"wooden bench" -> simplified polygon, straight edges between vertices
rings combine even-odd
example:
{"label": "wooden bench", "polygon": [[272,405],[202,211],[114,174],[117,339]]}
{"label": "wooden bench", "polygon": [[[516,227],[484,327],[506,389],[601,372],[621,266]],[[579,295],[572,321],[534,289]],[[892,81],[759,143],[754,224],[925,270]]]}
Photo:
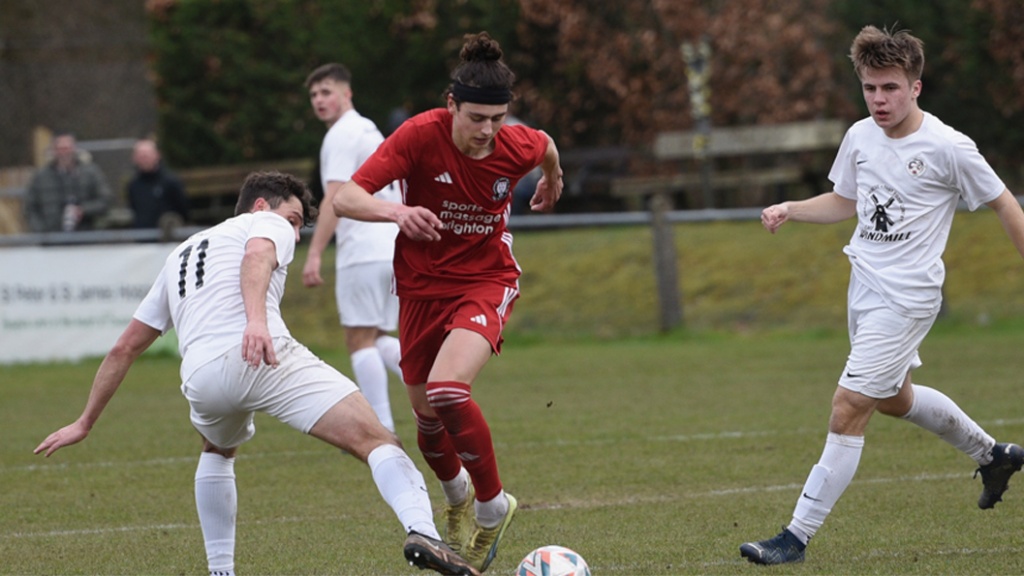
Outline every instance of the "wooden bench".
{"label": "wooden bench", "polygon": [[12,167],[0,168],[0,235],[24,233],[26,229],[23,217],[22,200],[24,189],[28,184],[35,171],[35,166],[18,166]]}
{"label": "wooden bench", "polygon": [[665,132],[657,135],[651,150],[653,159],[658,163],[675,162],[674,169],[669,173],[621,178],[612,180],[610,194],[619,197],[636,199],[657,194],[677,195],[698,192],[704,208],[722,207],[724,190],[751,190],[758,192],[796,186],[804,187],[804,197],[825,191],[827,170],[847,128],[844,122],[837,120],[820,120],[784,124],[713,128],[702,150],[696,145],[703,136],[697,132]]}
{"label": "wooden bench", "polygon": [[624,203],[622,199],[609,195],[611,182],[628,175],[632,159],[638,154],[636,150],[624,146],[572,147],[560,151],[560,164],[563,171],[564,190],[557,208],[559,212],[595,212],[622,211]]}
{"label": "wooden bench", "polygon": [[[658,134],[652,148],[653,159],[658,163],[691,161],[692,170],[684,171],[678,166],[670,173],[619,178],[612,181],[610,193],[636,204],[645,202],[651,214],[653,252],[662,331],[670,330],[682,324],[683,312],[679,294],[676,245],[668,214],[673,208],[673,195],[699,190],[703,209],[722,208],[722,191],[729,190],[762,192],[771,188],[776,188],[775,202],[789,191],[778,192],[778,188],[796,185],[810,186],[807,196],[822,192],[820,180],[842,140],[847,127],[839,120],[826,120],[775,125],[763,125],[712,129],[709,135],[692,132],[667,132]],[[755,204],[765,205],[763,194]],[[827,152],[828,159],[821,158]]]}
{"label": "wooden bench", "polygon": [[313,173],[314,163],[313,159],[291,159],[293,160],[269,161],[219,166],[200,167],[178,170],[176,172],[183,182],[189,202],[189,220],[197,224],[215,224],[233,215],[240,188],[245,179],[250,173],[258,171],[275,170],[292,175],[307,183]]}

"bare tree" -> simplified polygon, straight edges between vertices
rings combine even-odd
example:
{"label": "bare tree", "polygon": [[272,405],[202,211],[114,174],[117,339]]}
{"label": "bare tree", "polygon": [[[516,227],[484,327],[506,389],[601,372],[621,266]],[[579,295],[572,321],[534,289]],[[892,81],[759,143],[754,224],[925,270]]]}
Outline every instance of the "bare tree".
{"label": "bare tree", "polygon": [[1001,77],[993,78],[989,88],[996,107],[1006,117],[1024,112],[1024,100],[1020,97],[1024,92],[1024,19],[1024,4],[1011,0],[974,0],[971,7],[991,15],[992,29],[988,41],[988,48],[995,59],[1003,65],[1008,74]]}
{"label": "bare tree", "polygon": [[857,112],[847,92],[834,90],[842,74],[848,73],[830,41],[836,30],[827,16],[827,0],[714,2],[705,0],[613,0],[597,3],[586,0],[519,0],[523,10],[519,36],[529,55],[521,62],[528,71],[521,85],[523,103],[539,124],[558,127],[564,143],[604,141],[646,144],[657,130],[689,127],[692,123],[681,43],[707,39],[711,46],[712,120],[716,125],[782,122],[829,116],[849,116]]}

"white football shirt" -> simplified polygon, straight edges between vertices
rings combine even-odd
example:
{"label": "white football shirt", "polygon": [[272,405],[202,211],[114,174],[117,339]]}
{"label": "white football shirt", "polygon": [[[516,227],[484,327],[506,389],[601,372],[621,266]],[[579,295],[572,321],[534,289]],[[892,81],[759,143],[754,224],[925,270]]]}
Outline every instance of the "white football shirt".
{"label": "white football shirt", "polygon": [[837,194],[856,201],[858,222],[850,243],[844,248],[857,278],[874,290],[897,312],[910,317],[927,317],[938,312],[945,273],[942,257],[958,203],[962,198],[971,211],[995,199],[1005,190],[1005,185],[981,155],[971,139],[925,111],[921,127],[913,134],[893,140],[869,117],[856,123],[846,133],[829,175]]}
{"label": "white football shirt", "polygon": [[272,273],[267,298],[267,323],[271,337],[290,335],[279,310],[284,291],[288,265],[293,259],[295,247],[295,230],[284,217],[267,210],[233,217],[220,224],[191,236],[171,252],[152,287],[134,314],[134,318],[164,333],[173,326],[177,332],[181,357],[181,378],[185,383],[196,369],[241,343],[247,321],[240,286],[240,272],[246,244],[250,238],[267,238],[275,244],[278,266]]}
{"label": "white football shirt", "polygon": [[[373,122],[351,109],[330,127],[324,138],[320,153],[322,185],[326,191],[329,181],[347,182],[368,157],[376,150],[384,138]],[[382,261],[392,262],[395,239],[400,229],[394,223],[364,222],[341,217],[335,230],[336,248],[336,268],[341,269],[357,264]],[[397,186],[393,183],[375,194],[379,198],[395,202],[402,200]]]}

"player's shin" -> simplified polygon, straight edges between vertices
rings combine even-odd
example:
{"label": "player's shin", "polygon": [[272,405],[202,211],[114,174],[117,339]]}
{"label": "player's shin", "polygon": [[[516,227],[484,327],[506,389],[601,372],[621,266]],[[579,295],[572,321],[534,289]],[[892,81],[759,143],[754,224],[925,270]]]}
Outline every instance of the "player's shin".
{"label": "player's shin", "polygon": [[205,452],[201,454],[195,475],[195,499],[208,559],[208,565],[211,572],[231,573],[234,568],[234,557],[237,507],[237,492],[234,470],[234,458],[225,458],[218,454]]}
{"label": "player's shin", "polygon": [[502,485],[499,476],[489,427],[479,407],[470,395],[470,384],[451,381],[447,382],[428,382],[427,387],[428,400],[442,422],[452,445],[468,471],[475,487],[477,500],[481,502],[492,500],[501,493]]}
{"label": "player's shin", "polygon": [[913,384],[913,402],[911,408],[902,418],[930,431],[969,456],[980,464],[987,464],[986,457],[991,458],[989,454],[996,441],[974,421],[952,400],[940,391],[925,386]]}
{"label": "player's shin", "polygon": [[435,539],[440,538],[434,525],[431,504],[423,477],[407,454],[400,447],[390,444],[384,444],[371,451],[367,460],[375,482],[383,498],[391,507],[399,519],[407,533],[414,531]]}
{"label": "player's shin", "polygon": [[819,529],[832,509],[852,480],[858,466],[864,443],[863,436],[849,436],[830,433],[818,464],[813,467],[806,481],[793,514],[793,520],[788,529],[805,544]]}

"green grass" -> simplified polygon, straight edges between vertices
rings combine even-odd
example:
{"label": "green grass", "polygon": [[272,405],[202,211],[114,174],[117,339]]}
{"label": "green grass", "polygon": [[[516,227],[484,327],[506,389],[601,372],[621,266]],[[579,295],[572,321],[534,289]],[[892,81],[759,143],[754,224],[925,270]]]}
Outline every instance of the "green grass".
{"label": "green grass", "polygon": [[[514,343],[487,367],[474,392],[492,426],[504,482],[523,507],[490,573],[510,574],[521,557],[534,547],[555,542],[581,551],[596,574],[936,574],[1009,574],[1024,571],[1024,539],[1018,522],[1024,499],[1019,477],[994,511],[976,509],[980,481],[972,480],[973,462],[940,440],[904,422],[878,416],[870,426],[859,474],[812,545],[804,565],[761,569],[740,562],[739,543],[772,535],[788,520],[801,484],[823,445],[829,400],[848,345],[841,333],[709,334],[625,339]],[[1,574],[200,574],[206,563],[190,490],[199,442],[187,423],[187,407],[179,392],[174,358],[144,357],[87,441],[45,460],[30,451],[49,431],[77,417],[96,363],[3,367],[4,397],[0,412],[4,441],[0,446]],[[237,563],[240,574],[413,574],[400,558],[401,528],[377,494],[364,465],[262,416],[255,439],[241,450],[237,470],[240,498]],[[1024,441],[1024,423],[1019,410],[1019,351],[1024,344],[1024,324],[1008,322],[982,327],[940,324],[921,350],[926,363],[915,379],[946,391],[997,438]],[[415,447],[414,430],[398,390],[392,390],[399,433],[430,478]],[[346,359],[334,352],[325,359],[347,370]],[[436,482],[429,480],[435,505],[440,503]]]}
{"label": "green grass", "polygon": [[[514,248],[524,272],[521,297],[508,328],[505,354],[490,363],[473,391],[491,424],[504,483],[522,507],[490,574],[510,574],[521,557],[537,546],[555,543],[579,550],[597,575],[724,574],[1024,574],[1023,478],[1015,478],[1004,502],[988,512],[975,507],[981,481],[972,479],[973,462],[940,440],[904,422],[877,416],[870,426],[858,475],[815,540],[803,565],[764,569],[740,562],[738,544],[772,535],[788,520],[801,485],[823,447],[829,402],[847,351],[844,303],[848,266],[841,252],[849,227],[789,226],[771,237],[754,222],[683,225],[675,227],[686,328],[659,336],[649,233],[644,227],[518,233]],[[0,366],[0,574],[204,574],[206,563],[191,490],[199,443],[178,388],[177,360],[167,353],[143,356],[89,439],[46,460],[30,452],[47,434],[78,416],[98,360],[69,364]],[[365,466],[268,418],[257,417],[258,435],[241,450],[237,468],[240,503],[237,562],[239,574],[416,574],[401,559],[402,528],[377,493]],[[1024,304],[1021,262],[990,211],[958,215],[947,253],[947,316],[938,323],[921,350],[925,363],[914,379],[947,392],[996,438],[1024,442],[1018,357],[1024,344]],[[341,370],[349,371],[330,289],[308,290],[300,287],[301,248],[283,307],[293,333]],[[418,452],[405,398],[396,384],[391,390],[399,434],[428,478],[436,507],[441,496]]]}
{"label": "green grass", "polygon": [[[701,224],[679,224],[674,229],[678,259],[679,287],[686,331],[771,331],[844,330],[849,263],[841,250],[853,232],[849,222],[830,226],[788,225],[772,236],[756,222],[722,222]],[[659,324],[650,232],[645,226],[516,233],[514,251],[523,271],[521,293],[505,335],[512,338],[586,338],[609,339],[656,334]],[[1024,301],[1019,292],[1024,283],[1024,266],[991,210],[983,209],[975,213],[959,213],[955,220],[945,259],[947,264],[946,301],[950,320],[971,325],[1024,316]],[[283,305],[286,318],[299,338],[314,348],[341,346],[333,294],[331,288],[307,289],[301,286],[301,266],[305,258],[304,244],[299,249]],[[326,286],[333,286],[333,270],[324,267]],[[323,261],[333,261],[333,251]]]}
{"label": "green grass", "polygon": [[[686,327],[697,330],[820,329],[842,327],[845,322],[845,299],[850,265],[841,250],[852,234],[851,222],[829,226],[787,225],[775,235],[765,232],[759,222],[723,222],[675,226],[681,299]],[[650,233],[646,227],[626,227],[608,230],[581,229],[547,233],[518,233],[514,249],[524,273],[521,279],[522,298],[508,327],[512,333],[585,335],[610,338],[656,332],[658,315]],[[1024,302],[1018,291],[1024,284],[1024,266],[991,210],[957,214],[946,255],[948,269],[946,291],[950,313],[965,321],[1024,315]]]}

